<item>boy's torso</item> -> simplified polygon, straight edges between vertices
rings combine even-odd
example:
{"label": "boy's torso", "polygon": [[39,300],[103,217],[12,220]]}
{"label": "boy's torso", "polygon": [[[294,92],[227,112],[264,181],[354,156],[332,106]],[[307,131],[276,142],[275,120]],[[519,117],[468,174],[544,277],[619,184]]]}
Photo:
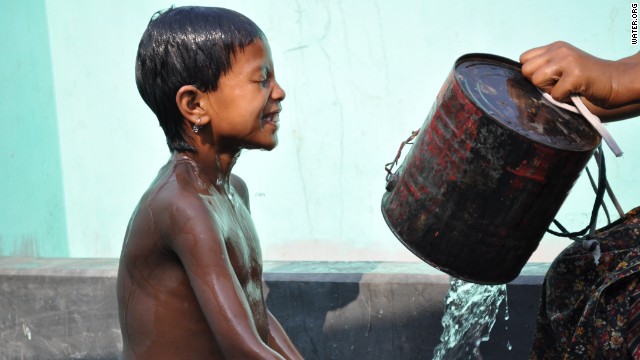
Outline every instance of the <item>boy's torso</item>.
{"label": "boy's torso", "polygon": [[[171,226],[165,226],[168,220],[167,209],[157,198],[175,196],[174,191],[185,191],[181,183],[197,180],[193,173],[193,162],[172,160],[161,170],[153,184],[141,200],[130,222],[123,249],[118,277],[118,297],[125,350],[125,354],[148,353],[147,357],[166,358],[199,355],[216,358],[221,356],[213,334],[196,297],[182,262],[167,244],[178,239],[180,234],[172,233]],[[224,242],[228,260],[247,301],[259,334],[267,343],[268,329],[266,307],[263,299],[261,256],[258,239],[248,210],[235,190],[219,191],[212,187],[197,194],[201,202],[199,211],[208,212],[208,220],[215,224]],[[211,261],[226,261],[223,254],[210,253]],[[196,186],[186,190],[202,190]]]}

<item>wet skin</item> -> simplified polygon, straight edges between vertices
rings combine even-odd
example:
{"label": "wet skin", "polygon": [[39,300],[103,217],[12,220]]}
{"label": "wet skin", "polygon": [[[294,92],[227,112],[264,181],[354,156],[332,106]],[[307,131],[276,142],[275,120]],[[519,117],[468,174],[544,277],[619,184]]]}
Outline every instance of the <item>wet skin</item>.
{"label": "wet skin", "polygon": [[121,256],[118,277],[118,302],[123,341],[123,355],[125,359],[295,359],[302,358],[265,305],[262,284],[262,259],[257,235],[250,216],[247,191],[243,181],[230,173],[241,148],[260,148],[269,150],[276,146],[277,119],[284,92],[274,80],[268,42],[257,41],[232,59],[232,71],[221,78],[218,91],[211,93],[201,93],[186,86],[187,101],[181,102],[179,92],[177,102],[186,120],[193,123],[197,117],[203,127],[193,138],[197,153],[174,153],[140,201],[129,223]]}

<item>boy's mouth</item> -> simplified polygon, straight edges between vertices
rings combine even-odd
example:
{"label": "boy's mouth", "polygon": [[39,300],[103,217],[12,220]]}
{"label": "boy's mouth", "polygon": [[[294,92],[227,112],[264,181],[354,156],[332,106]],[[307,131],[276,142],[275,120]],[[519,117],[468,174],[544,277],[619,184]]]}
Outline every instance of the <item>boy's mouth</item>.
{"label": "boy's mouth", "polygon": [[279,121],[279,114],[281,110],[279,109],[278,109],[276,110],[268,113],[264,115],[261,119],[264,125],[265,124],[271,123],[272,124],[277,126],[277,125]]}

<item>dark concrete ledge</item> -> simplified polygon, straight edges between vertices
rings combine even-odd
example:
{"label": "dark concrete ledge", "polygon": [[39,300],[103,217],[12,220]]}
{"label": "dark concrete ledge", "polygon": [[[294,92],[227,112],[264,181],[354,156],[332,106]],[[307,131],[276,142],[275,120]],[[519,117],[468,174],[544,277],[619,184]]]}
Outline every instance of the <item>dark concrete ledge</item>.
{"label": "dark concrete ledge", "polygon": [[[442,330],[440,322],[449,285],[448,276],[421,263],[341,262],[265,262],[265,277],[269,292],[267,300],[269,308],[279,320],[306,359],[431,359]],[[0,257],[0,359],[119,359],[122,343],[118,321],[115,288],[118,259],[56,259]],[[509,320],[504,319],[504,304],[489,340],[481,345],[483,359],[526,359],[530,345],[541,286],[548,264],[529,264],[517,279],[508,285],[508,304]]]}

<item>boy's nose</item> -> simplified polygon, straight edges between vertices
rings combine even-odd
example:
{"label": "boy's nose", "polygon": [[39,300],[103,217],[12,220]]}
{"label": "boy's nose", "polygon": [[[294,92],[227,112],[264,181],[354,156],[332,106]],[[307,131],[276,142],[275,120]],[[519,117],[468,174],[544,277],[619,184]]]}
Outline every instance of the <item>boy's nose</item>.
{"label": "boy's nose", "polygon": [[273,99],[277,101],[281,101],[285,99],[286,95],[285,91],[284,90],[276,80],[275,85],[271,95]]}

